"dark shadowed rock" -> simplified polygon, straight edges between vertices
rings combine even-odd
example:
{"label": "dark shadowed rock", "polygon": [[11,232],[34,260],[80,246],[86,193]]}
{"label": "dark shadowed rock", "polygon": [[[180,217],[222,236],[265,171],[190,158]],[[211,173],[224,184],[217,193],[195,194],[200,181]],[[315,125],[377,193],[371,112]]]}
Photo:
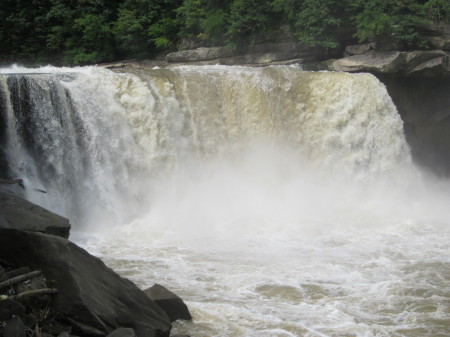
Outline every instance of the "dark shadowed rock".
{"label": "dark shadowed rock", "polygon": [[16,316],[9,320],[4,328],[3,333],[3,337],[24,337],[26,336],[25,327],[20,317]]}
{"label": "dark shadowed rock", "polygon": [[33,329],[34,329],[35,324],[37,320],[37,319],[35,315],[31,313],[27,314],[22,317],[24,325],[28,328]]}
{"label": "dark shadowed rock", "polygon": [[51,212],[22,198],[5,192],[0,192],[0,228],[12,228],[34,232],[38,232],[61,236],[61,237],[68,238],[71,226],[68,219]]}
{"label": "dark shadowed rock", "polygon": [[136,335],[133,329],[129,328],[118,328],[107,335],[107,337],[136,337]]}
{"label": "dark shadowed rock", "polygon": [[73,327],[75,334],[99,336],[103,336],[120,327],[132,327],[138,337],[147,337],[168,336],[171,328],[169,320],[165,313],[155,302],[150,299],[129,280],[122,278],[109,268],[99,259],[92,256],[84,250],[67,240],[59,237],[45,234],[0,228],[0,256],[16,265],[26,264],[35,269],[40,269],[48,281],[53,283],[59,291],[52,304],[53,309]]}
{"label": "dark shadowed rock", "polygon": [[405,135],[411,150],[414,161],[424,167],[432,170],[433,172],[443,176],[450,176],[450,94],[450,77],[444,77],[428,78],[413,76],[407,78],[403,77],[383,75],[378,78],[385,84],[389,94],[397,108],[404,122],[405,128]]}
{"label": "dark shadowed rock", "polygon": [[6,299],[8,300],[1,300],[0,303],[0,321],[4,322],[8,320],[14,316],[21,316],[25,314],[25,308],[21,303],[11,300]]}
{"label": "dark shadowed rock", "polygon": [[192,318],[186,305],[180,297],[175,294],[159,284],[155,284],[150,288],[144,291],[147,296],[154,301],[166,312],[171,322],[173,322],[179,319],[187,320],[191,320]]}
{"label": "dark shadowed rock", "polygon": [[61,333],[56,336],[59,337],[69,337],[70,336],[69,333],[65,332],[61,332]]}

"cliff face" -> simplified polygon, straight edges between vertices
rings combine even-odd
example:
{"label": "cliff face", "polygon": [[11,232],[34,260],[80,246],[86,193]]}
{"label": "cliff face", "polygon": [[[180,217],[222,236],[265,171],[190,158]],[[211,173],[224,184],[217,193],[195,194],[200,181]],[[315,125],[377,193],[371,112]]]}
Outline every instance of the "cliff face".
{"label": "cliff face", "polygon": [[440,175],[450,176],[450,77],[421,78],[415,77],[402,77],[390,75],[378,75],[379,79],[386,85],[387,89],[397,108],[404,122],[406,138],[410,146],[414,160],[419,164],[431,170]]}

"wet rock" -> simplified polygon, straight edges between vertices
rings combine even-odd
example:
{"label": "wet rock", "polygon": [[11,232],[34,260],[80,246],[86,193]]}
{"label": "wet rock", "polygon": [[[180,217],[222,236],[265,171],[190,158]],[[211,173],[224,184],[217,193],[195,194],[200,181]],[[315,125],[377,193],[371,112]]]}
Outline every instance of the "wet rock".
{"label": "wet rock", "polygon": [[178,320],[176,319],[188,320],[192,319],[191,315],[186,305],[180,297],[175,294],[159,284],[155,284],[150,288],[144,291],[147,296],[154,301],[160,307],[166,312],[171,322]]}
{"label": "wet rock", "polygon": [[25,326],[22,321],[20,317],[16,316],[9,320],[4,328],[3,333],[3,337],[26,337]]}
{"label": "wet rock", "polygon": [[71,226],[68,219],[51,212],[22,198],[5,192],[0,192],[0,228],[12,228],[34,232],[38,232],[61,236],[61,237],[68,238]]}
{"label": "wet rock", "polygon": [[136,335],[133,329],[129,328],[118,328],[107,335],[107,337],[136,337]]}
{"label": "wet rock", "polygon": [[40,269],[49,282],[53,282],[59,291],[52,303],[53,310],[74,329],[75,334],[99,336],[103,336],[117,328],[125,326],[133,328],[137,336],[168,336],[171,326],[166,313],[153,301],[149,298],[130,281],[119,276],[109,268],[99,259],[92,256],[84,250],[67,240],[56,236],[10,229],[0,229],[0,255],[17,266],[26,264],[35,269]]}
{"label": "wet rock", "polygon": [[26,309],[24,305],[18,302],[11,300],[5,299],[7,300],[1,300],[0,303],[0,321],[4,322],[10,319],[14,316],[21,316],[25,314]]}

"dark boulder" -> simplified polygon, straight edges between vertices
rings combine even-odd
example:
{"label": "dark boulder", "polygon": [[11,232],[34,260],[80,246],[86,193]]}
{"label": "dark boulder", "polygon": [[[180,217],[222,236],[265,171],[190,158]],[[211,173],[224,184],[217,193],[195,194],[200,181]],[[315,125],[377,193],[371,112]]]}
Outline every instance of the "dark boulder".
{"label": "dark boulder", "polygon": [[24,315],[26,310],[24,306],[20,303],[12,300],[7,299],[5,300],[0,300],[0,322],[4,322],[10,319],[14,316],[20,316]]}
{"label": "dark boulder", "polygon": [[150,299],[130,281],[119,276],[99,259],[67,240],[56,236],[10,229],[0,229],[0,256],[16,265],[27,265],[35,269],[40,269],[48,281],[52,282],[58,290],[58,294],[53,298],[52,307],[58,315],[72,326],[75,334],[86,335],[103,336],[120,327],[132,327],[138,337],[169,336],[171,325],[166,314],[155,302]]}
{"label": "dark boulder", "polygon": [[58,337],[70,337],[69,333],[65,332],[61,332],[61,333],[56,336]]}
{"label": "dark boulder", "polygon": [[175,294],[159,284],[155,284],[150,288],[144,291],[147,296],[154,301],[155,301],[158,306],[165,311],[169,318],[172,323],[178,319],[187,320],[192,320],[191,315],[186,305],[180,297]]}
{"label": "dark boulder", "polygon": [[5,192],[0,192],[0,228],[11,228],[35,232],[45,233],[60,236],[68,239],[71,226],[68,219],[51,212],[24,199],[18,196]]}
{"label": "dark boulder", "polygon": [[7,322],[5,327],[4,328],[3,333],[3,337],[26,337],[26,330],[25,326],[20,317],[16,316],[14,316]]}

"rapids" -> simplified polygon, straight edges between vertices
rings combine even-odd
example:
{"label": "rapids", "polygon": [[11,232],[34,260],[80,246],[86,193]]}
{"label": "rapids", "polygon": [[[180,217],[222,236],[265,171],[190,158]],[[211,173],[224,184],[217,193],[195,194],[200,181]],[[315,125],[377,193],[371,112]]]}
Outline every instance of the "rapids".
{"label": "rapids", "polygon": [[[17,67],[0,69],[0,112],[5,123],[1,129],[7,141],[2,146],[12,174],[25,178],[28,199],[68,217],[74,225],[71,238],[144,289],[158,281],[181,296],[188,303],[194,322],[177,322],[173,331],[199,336],[448,336],[450,332],[449,183],[426,174],[413,166],[401,119],[383,85],[373,75],[306,71],[290,66],[258,68],[207,66],[164,69],[122,69],[115,72],[97,67],[28,69]],[[35,192],[33,188],[47,190],[46,194]]]}

